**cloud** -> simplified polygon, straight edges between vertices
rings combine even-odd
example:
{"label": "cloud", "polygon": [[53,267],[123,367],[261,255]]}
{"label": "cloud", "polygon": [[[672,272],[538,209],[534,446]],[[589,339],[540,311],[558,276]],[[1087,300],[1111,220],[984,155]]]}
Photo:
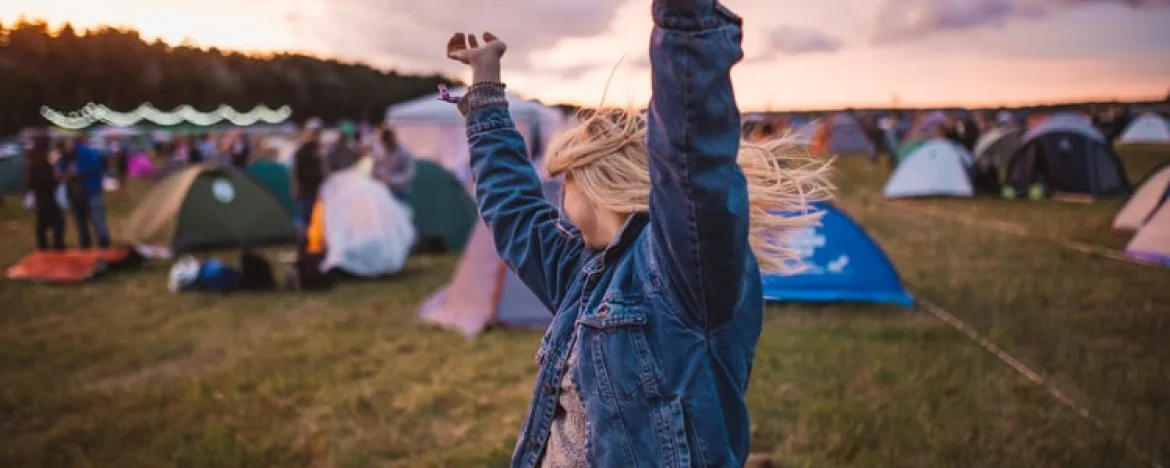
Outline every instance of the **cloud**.
{"label": "cloud", "polygon": [[628,0],[493,0],[458,0],[428,1],[404,0],[332,0],[315,2],[299,0],[313,11],[297,15],[297,26],[300,32],[331,53],[354,58],[374,58],[378,62],[408,69],[449,71],[462,70],[444,57],[443,49],[450,34],[458,31],[479,34],[487,29],[509,44],[508,60],[510,69],[525,71],[540,67],[531,58],[532,53],[552,48],[562,39],[596,36],[607,31],[619,7]]}
{"label": "cloud", "polygon": [[767,34],[768,54],[773,55],[793,55],[823,53],[830,53],[840,50],[843,45],[842,41],[836,37],[815,29],[790,26],[782,26],[772,30]]}
{"label": "cloud", "polygon": [[886,0],[879,9],[873,40],[878,44],[903,42],[948,30],[961,30],[1000,26],[1011,20],[1036,20],[1060,11],[1079,6],[1091,4],[1113,4],[1140,9],[1149,9],[1170,7],[1170,0]]}

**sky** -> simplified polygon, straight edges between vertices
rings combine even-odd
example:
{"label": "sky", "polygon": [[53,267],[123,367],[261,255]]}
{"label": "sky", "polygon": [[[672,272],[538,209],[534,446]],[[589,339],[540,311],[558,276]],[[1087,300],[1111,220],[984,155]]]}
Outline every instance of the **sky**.
{"label": "sky", "polygon": [[[1158,99],[1170,93],[1170,0],[723,0],[745,21],[745,60],[732,71],[738,102],[745,111],[857,106],[1010,105],[1081,99]],[[504,78],[514,92],[544,101],[592,105],[642,103],[649,97],[648,38],[652,27],[647,0],[0,0],[0,21],[10,23],[21,16],[48,20],[52,26],[68,21],[81,29],[101,25],[130,26],[151,38],[253,52],[293,51],[368,63],[376,67],[409,72],[437,72],[468,80],[466,68],[443,57],[446,40],[452,32],[492,32],[510,45],[504,61]]]}

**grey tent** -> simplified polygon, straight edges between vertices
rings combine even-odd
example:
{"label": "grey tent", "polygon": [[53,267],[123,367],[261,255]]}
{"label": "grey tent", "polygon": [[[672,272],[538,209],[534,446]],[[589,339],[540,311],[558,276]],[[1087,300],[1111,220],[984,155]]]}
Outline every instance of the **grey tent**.
{"label": "grey tent", "polygon": [[870,141],[864,127],[854,116],[845,113],[841,113],[834,116],[829,120],[827,150],[829,154],[840,155],[871,155],[875,150],[874,143]]}
{"label": "grey tent", "polygon": [[1002,170],[1020,146],[1020,141],[1024,130],[1011,126],[995,128],[982,135],[976,144],[972,153],[978,163],[987,163],[998,170]]}
{"label": "grey tent", "polygon": [[[498,255],[492,236],[486,225],[480,219],[466,245],[451,282],[426,300],[419,309],[420,319],[425,322],[453,329],[466,336],[475,336],[490,326],[537,330],[544,330],[552,320],[552,313],[520,280],[511,269],[507,267]],[[543,184],[544,196],[550,200],[556,200],[561,184],[557,181],[548,181]]]}

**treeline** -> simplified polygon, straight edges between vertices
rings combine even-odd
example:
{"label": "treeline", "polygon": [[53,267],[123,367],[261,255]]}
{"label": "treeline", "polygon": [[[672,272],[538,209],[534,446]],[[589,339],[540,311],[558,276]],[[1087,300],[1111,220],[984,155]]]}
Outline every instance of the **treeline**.
{"label": "treeline", "polygon": [[79,33],[67,24],[55,32],[41,22],[22,21],[12,25],[0,25],[0,136],[13,134],[26,126],[42,126],[48,124],[40,115],[41,105],[65,112],[76,110],[92,101],[125,113],[148,101],[164,111],[186,103],[206,112],[226,103],[243,112],[261,103],[273,108],[290,105],[298,122],[317,116],[328,122],[344,119],[380,121],[388,105],[435,92],[438,83],[456,84],[438,75],[416,76],[386,72],[362,65],[291,54],[252,56],[215,49],[168,45],[160,41],[147,42],[135,30],[108,28]]}

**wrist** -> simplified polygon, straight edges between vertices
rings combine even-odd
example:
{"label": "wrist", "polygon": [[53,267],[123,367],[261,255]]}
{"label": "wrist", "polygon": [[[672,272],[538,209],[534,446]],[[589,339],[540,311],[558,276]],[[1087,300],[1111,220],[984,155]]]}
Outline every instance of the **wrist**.
{"label": "wrist", "polygon": [[494,59],[478,63],[472,68],[472,84],[479,83],[501,83],[501,68],[498,59]]}

